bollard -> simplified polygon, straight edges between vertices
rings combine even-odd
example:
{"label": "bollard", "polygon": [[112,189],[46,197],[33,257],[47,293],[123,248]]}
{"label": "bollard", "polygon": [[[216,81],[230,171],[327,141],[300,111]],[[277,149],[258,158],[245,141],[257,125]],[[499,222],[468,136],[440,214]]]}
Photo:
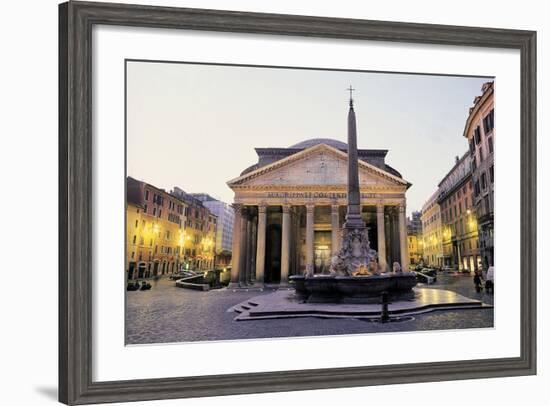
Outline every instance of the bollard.
{"label": "bollard", "polygon": [[382,292],[381,297],[381,302],[382,306],[381,313],[381,317],[380,319],[382,323],[387,323],[390,319],[389,315],[388,306],[389,301],[388,294],[387,292]]}

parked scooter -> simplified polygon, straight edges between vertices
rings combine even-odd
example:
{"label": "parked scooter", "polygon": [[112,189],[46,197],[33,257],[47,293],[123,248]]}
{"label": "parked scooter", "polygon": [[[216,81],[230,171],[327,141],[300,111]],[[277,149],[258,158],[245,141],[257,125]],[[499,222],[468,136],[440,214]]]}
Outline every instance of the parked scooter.
{"label": "parked scooter", "polygon": [[140,289],[140,285],[139,282],[135,281],[137,282],[128,282],[127,287],[127,291],[136,291]]}

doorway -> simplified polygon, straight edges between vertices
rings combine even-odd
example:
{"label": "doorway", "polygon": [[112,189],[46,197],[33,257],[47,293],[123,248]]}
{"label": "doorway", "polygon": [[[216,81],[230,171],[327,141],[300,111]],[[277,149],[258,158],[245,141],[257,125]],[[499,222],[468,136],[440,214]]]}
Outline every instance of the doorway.
{"label": "doorway", "polygon": [[330,268],[331,256],[331,250],[332,246],[331,241],[331,231],[315,231],[314,238],[314,273],[319,274],[325,274],[329,273]]}
{"label": "doorway", "polygon": [[282,239],[281,226],[278,224],[269,224],[266,229],[266,243],[265,266],[265,283],[280,283],[281,267],[281,249]]}

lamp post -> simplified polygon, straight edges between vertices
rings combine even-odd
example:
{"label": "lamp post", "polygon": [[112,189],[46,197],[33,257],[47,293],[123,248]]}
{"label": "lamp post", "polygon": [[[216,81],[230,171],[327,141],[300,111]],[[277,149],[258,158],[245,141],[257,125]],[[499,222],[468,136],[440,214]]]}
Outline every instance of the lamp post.
{"label": "lamp post", "polygon": [[157,239],[156,237],[159,232],[160,234],[160,227],[157,223],[153,223],[152,226],[152,231],[153,259],[153,272],[155,272],[155,260],[157,253],[156,245]]}

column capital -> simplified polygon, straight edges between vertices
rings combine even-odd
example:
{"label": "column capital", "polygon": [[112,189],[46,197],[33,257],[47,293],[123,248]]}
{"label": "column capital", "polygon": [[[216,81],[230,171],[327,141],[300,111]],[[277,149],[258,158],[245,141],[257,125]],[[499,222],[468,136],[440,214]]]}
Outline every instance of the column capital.
{"label": "column capital", "polygon": [[291,205],[289,204],[284,204],[283,203],[282,208],[283,213],[287,213],[286,214],[290,213]]}
{"label": "column capital", "polygon": [[332,203],[331,206],[331,210],[333,213],[338,212],[340,206],[336,203]]}
{"label": "column capital", "polygon": [[315,205],[314,203],[308,203],[304,206],[306,206],[306,210],[308,213],[312,213],[314,211]]}
{"label": "column capital", "polygon": [[384,213],[384,210],[385,206],[382,202],[378,202],[376,206],[377,208],[377,212],[380,213]]}
{"label": "column capital", "polygon": [[249,208],[250,207],[243,205],[241,205],[240,208],[241,215],[244,217],[248,217],[249,213],[250,215]]}
{"label": "column capital", "polygon": [[405,204],[404,203],[400,203],[398,206],[398,209],[399,213],[404,213],[406,208]]}
{"label": "column capital", "polygon": [[266,213],[267,209],[267,205],[263,203],[259,204],[258,205],[258,212],[262,214]]}

